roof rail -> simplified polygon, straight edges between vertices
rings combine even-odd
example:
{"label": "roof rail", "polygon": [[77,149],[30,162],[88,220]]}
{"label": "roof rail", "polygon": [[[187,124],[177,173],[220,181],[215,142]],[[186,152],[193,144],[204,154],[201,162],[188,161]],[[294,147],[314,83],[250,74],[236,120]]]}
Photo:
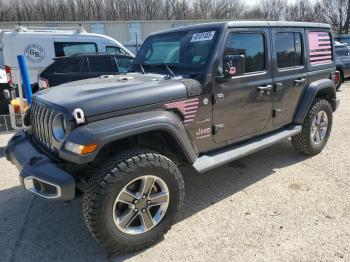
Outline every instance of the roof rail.
{"label": "roof rail", "polygon": [[16,31],[23,32],[46,32],[65,31],[71,31],[77,33],[86,33],[87,31],[82,26],[72,27],[26,27],[19,25],[15,27]]}

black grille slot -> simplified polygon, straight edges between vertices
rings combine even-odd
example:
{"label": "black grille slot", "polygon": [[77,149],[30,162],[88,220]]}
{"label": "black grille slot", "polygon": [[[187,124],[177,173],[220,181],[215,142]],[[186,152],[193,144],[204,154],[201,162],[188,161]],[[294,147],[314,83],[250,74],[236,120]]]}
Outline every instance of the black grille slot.
{"label": "black grille slot", "polygon": [[30,119],[31,117],[31,133],[33,138],[37,144],[46,149],[52,152],[54,151],[52,137],[52,124],[54,117],[57,113],[56,113],[45,105],[43,105],[35,101],[33,101],[31,108]]}

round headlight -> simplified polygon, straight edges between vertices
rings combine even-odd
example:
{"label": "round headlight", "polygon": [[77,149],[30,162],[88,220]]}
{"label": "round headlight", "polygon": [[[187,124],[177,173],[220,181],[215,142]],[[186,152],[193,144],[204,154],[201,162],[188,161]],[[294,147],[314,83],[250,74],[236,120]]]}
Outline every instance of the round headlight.
{"label": "round headlight", "polygon": [[64,139],[66,132],[66,122],[64,116],[61,114],[57,114],[54,119],[53,121],[52,128],[52,132],[55,139],[60,142],[61,141]]}

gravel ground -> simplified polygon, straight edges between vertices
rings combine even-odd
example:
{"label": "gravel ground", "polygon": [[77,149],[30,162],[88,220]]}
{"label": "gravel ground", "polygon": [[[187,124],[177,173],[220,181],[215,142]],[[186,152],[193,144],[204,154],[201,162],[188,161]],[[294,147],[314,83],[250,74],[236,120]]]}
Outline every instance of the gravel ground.
{"label": "gravel ground", "polygon": [[350,153],[350,84],[344,84],[338,94],[342,102],[335,116],[331,137],[324,151],[317,156],[310,158],[303,157],[296,152],[288,141],[286,141],[202,175],[198,175],[188,170],[183,170],[186,184],[186,200],[178,221],[160,243],[142,252],[126,256],[109,258],[90,236],[84,224],[81,209],[81,200],[76,200],[67,204],[45,201],[35,197],[20,188],[16,170],[4,157],[4,147],[11,135],[0,135],[0,261],[182,261],[186,260],[205,261],[350,261],[350,175]]}

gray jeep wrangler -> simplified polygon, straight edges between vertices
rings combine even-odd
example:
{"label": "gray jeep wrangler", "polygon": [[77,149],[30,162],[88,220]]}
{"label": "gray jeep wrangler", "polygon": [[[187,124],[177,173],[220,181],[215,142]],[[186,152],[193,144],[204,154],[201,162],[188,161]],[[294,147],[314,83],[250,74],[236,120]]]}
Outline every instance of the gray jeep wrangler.
{"label": "gray jeep wrangler", "polygon": [[83,193],[83,212],[87,226],[94,238],[112,253],[131,252],[150,246],[169,230],[175,219],[184,200],[185,189],[183,179],[178,167],[182,165],[192,166],[195,172],[202,173],[290,137],[293,144],[298,151],[307,155],[319,154],[326,144],[332,128],[332,114],[340,103],[336,98],[335,82],[340,76],[335,69],[333,41],[328,24],[280,22],[242,22],[214,23],[183,27],[150,35],[145,41],[126,75],[108,76],[65,84],[35,94],[26,121],[28,128],[15,134],[6,147],[6,158],[18,167],[21,184],[24,188],[41,197],[53,200],[70,201]]}

